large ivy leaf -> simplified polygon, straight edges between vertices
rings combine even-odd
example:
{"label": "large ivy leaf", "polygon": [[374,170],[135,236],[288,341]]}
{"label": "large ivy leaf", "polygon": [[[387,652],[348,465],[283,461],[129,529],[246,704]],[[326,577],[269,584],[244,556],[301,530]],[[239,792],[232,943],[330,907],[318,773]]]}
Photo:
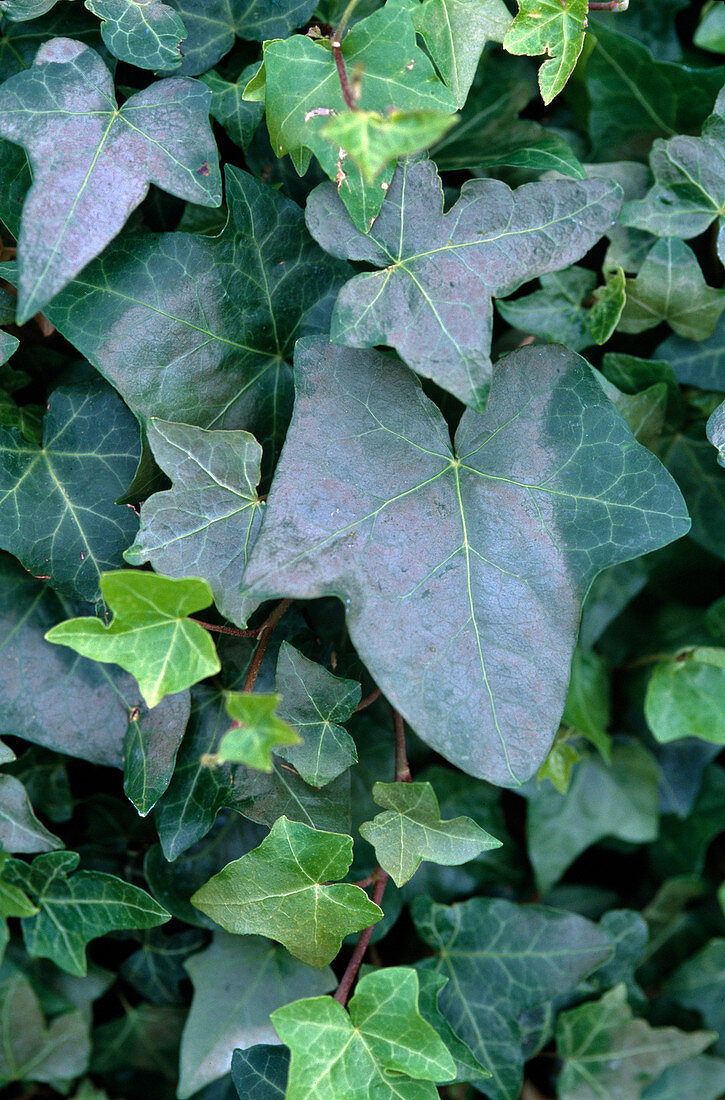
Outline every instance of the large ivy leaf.
{"label": "large ivy leaf", "polygon": [[109,626],[97,618],[77,618],[60,623],[47,632],[46,639],[56,644],[66,645],[82,655],[101,662],[117,664],[131,672],[136,679],[147,705],[152,708],[167,695],[179,692],[200,680],[219,671],[221,666],[210,634],[188,616],[212,603],[211,591],[205,581],[195,578],[177,580],[150,573],[121,570],[104,574],[101,580],[101,594],[114,617]]}
{"label": "large ivy leaf", "polygon": [[85,7],[102,20],[100,31],[104,43],[110,52],[121,60],[143,68],[167,71],[177,69],[182,63],[181,43],[186,37],[186,28],[176,12],[161,0],[85,0]]}
{"label": "large ivy leaf", "polygon": [[439,954],[418,964],[419,969],[436,971],[450,979],[439,994],[439,1006],[457,1035],[466,1042],[478,1060],[492,1072],[493,1078],[480,1082],[480,1088],[496,1100],[517,1100],[520,1092],[524,1058],[522,1049],[523,1033],[519,1022],[522,1013],[574,989],[580,980],[607,960],[612,951],[610,938],[595,925],[579,916],[533,905],[516,905],[505,900],[477,898],[451,907],[436,904],[426,898],[416,898],[411,911],[419,936]]}
{"label": "large ivy leaf", "polygon": [[501,842],[488,834],[467,816],[443,821],[433,787],[428,782],[404,783],[377,783],[373,787],[373,799],[386,811],[360,826],[360,835],[374,846],[379,863],[388,872],[399,887],[411,878],[423,860],[454,866],[467,862],[486,850],[500,846]]}
{"label": "large ivy leaf", "polygon": [[354,741],[341,724],[349,719],[360,701],[361,688],[358,682],[335,676],[320,665],[306,658],[287,642],[283,642],[278,655],[275,686],[282,699],[278,713],[301,735],[302,744],[279,749],[277,754],[292,764],[307,783],[320,788],[339,776],[358,759]]}
{"label": "large ivy leaf", "polygon": [[488,42],[502,42],[512,18],[502,0],[425,0],[419,4],[411,8],[414,26],[424,40],[432,58],[445,83],[454,95],[458,108],[463,107],[474,79],[482,52]]}
{"label": "large ivy leaf", "polygon": [[585,31],[587,24],[588,0],[570,0],[563,4],[558,0],[518,0],[519,11],[505,35],[504,48],[511,54],[536,55],[546,52],[550,58],[542,64],[539,73],[539,83],[543,100],[546,105],[564,88],[575,66],[583,47]]}
{"label": "large ivy leaf", "polygon": [[[346,602],[350,636],[376,683],[424,740],[465,770],[504,785],[518,784],[534,772],[549,749],[563,709],[581,599],[597,571],[683,535],[689,527],[679,492],[652,455],[638,446],[584,362],[564,349],[525,348],[497,364],[486,413],[465,412],[452,452],[447,424],[409,371],[377,352],[355,352],[314,340],[299,344],[295,367],[299,387],[294,417],[271,492],[265,519],[247,568],[246,582],[254,594],[306,597],[335,594]],[[509,692],[511,681],[526,685],[526,694]],[[315,489],[324,479],[324,499]]]}
{"label": "large ivy leaf", "polygon": [[432,162],[407,163],[398,168],[378,218],[367,236],[352,227],[334,186],[322,183],[308,199],[307,222],[313,235],[332,255],[366,262],[384,270],[354,276],[340,291],[332,317],[332,341],[354,347],[393,345],[410,367],[474,406],[482,407],[491,369],[492,296],[505,295],[536,275],[561,268],[583,256],[612,222],[619,208],[620,190],[616,184],[602,180],[580,181],[563,180],[525,185],[514,192],[499,180],[467,180],[456,204],[444,215],[442,185]]}
{"label": "large ivy leaf", "polygon": [[193,955],[185,965],[194,986],[194,997],[182,1038],[178,1097],[184,1100],[205,1086],[228,1073],[233,1050],[261,1044],[279,1043],[269,1019],[271,1012],[299,998],[323,994],[334,988],[336,981],[333,971],[313,969],[294,959],[282,948],[260,937],[235,937],[216,931],[212,943],[205,950]]}
{"label": "large ivy leaf", "polygon": [[564,1061],[556,1093],[563,1100],[599,1100],[603,1096],[615,1096],[620,1100],[640,1100],[644,1088],[652,1083],[666,1067],[681,1062],[699,1053],[713,1042],[714,1035],[709,1032],[685,1032],[675,1028],[653,1028],[646,1021],[634,1018],[626,998],[626,987],[621,983],[599,1000],[561,1014],[558,1020],[556,1036],[558,1054]]}
{"label": "large ivy leaf", "polygon": [[149,928],[169,920],[171,915],[143,890],[109,874],[95,871],[76,871],[80,857],[74,852],[52,852],[37,856],[30,865],[18,860],[12,860],[3,873],[8,881],[22,889],[39,907],[40,913],[22,920],[23,939],[29,954],[34,957],[48,958],[70,974],[85,975],[87,966],[85,948],[90,941],[112,930]]}
{"label": "large ivy leaf", "polygon": [[100,574],[122,564],[122,553],[137,531],[138,519],[130,507],[115,504],[125,492],[135,473],[141,453],[138,424],[115,392],[101,382],[67,385],[53,391],[44,421],[42,447],[28,442],[18,428],[0,428],[0,545],[17,556],[30,572],[51,582],[60,593],[91,602],[99,598]]}
{"label": "large ivy leaf", "polygon": [[284,1100],[288,1078],[290,1053],[286,1047],[272,1044],[258,1044],[246,1050],[234,1050],[231,1068],[233,1082],[240,1100]]}
{"label": "large ivy leaf", "polygon": [[47,830],[36,817],[24,786],[18,779],[10,775],[0,774],[0,847],[5,851],[11,853],[27,853],[46,852],[63,847],[62,841]]}
{"label": "large ivy leaf", "polygon": [[434,1100],[439,1095],[434,1083],[451,1080],[455,1074],[455,1065],[450,1053],[431,1025],[421,1016],[418,1005],[419,988],[417,972],[408,968],[390,967],[364,976],[359,982],[347,1011],[331,997],[307,998],[276,1010],[271,1018],[276,1031],[291,1051],[287,1100],[337,1100],[344,1095],[347,1100],[365,1100],[374,1095],[382,1100]]}
{"label": "large ivy leaf", "polygon": [[22,323],[47,304],[118,232],[153,183],[182,198],[206,206],[218,206],[222,198],[216,148],[208,121],[210,92],[200,84],[173,77],[129,98],[119,110],[116,105],[111,74],[95,51],[69,39],[54,39],[40,49],[32,68],[6,81],[0,90],[0,136],[25,147],[34,177],[23,207],[19,239],[18,323]]}
{"label": "large ivy leaf", "polygon": [[[300,174],[306,170],[313,153],[330,179],[335,181],[342,209],[347,210],[359,232],[366,233],[379,212],[388,189],[392,168],[372,185],[366,183],[358,168],[340,155],[338,150],[322,133],[330,116],[346,110],[336,65],[329,39],[296,35],[288,39],[265,43],[263,67],[244,92],[247,98],[264,102],[272,150],[279,156],[289,152]],[[410,0],[388,0],[384,7],[358,22],[342,40],[341,51],[346,65],[351,72],[358,66],[362,73],[358,109],[385,114],[390,108],[405,111],[436,111],[451,115],[457,106],[453,94],[437,79],[431,60],[417,44]]]}
{"label": "large ivy leaf", "polygon": [[261,933],[284,944],[291,954],[312,966],[326,966],[338,953],[344,936],[372,925],[382,918],[382,910],[357,886],[333,883],[345,876],[352,863],[352,837],[317,830],[282,816],[273,825],[269,835],[258,848],[228,865],[192,896],[192,903],[226,929],[237,934]]}
{"label": "large ivy leaf", "polygon": [[47,1023],[38,998],[30,982],[24,974],[13,968],[0,974],[0,1018],[3,1023],[3,1041],[0,1045],[0,1087],[5,1087],[14,1081],[43,1082],[62,1088],[86,1071],[91,1051],[88,1025],[81,1012],[76,1010],[59,1014]]}
{"label": "large ivy leaf", "polygon": [[626,280],[626,302],[618,326],[625,333],[640,333],[666,320],[678,335],[693,340],[701,340],[712,335],[716,324],[725,306],[725,291],[708,287],[693,251],[679,238],[666,238],[657,242],[647,255],[636,278]]}
{"label": "large ivy leaf", "polygon": [[230,222],[217,239],[182,233],[122,238],[63,293],[47,311],[54,324],[117,388],[132,411],[142,418],[152,417],[210,428],[245,429],[252,432],[273,458],[283,438],[291,402],[291,371],[287,363],[298,335],[326,330],[325,310],[319,304],[334,290],[346,267],[330,259],[309,239],[300,207],[238,169],[226,167],[226,195]]}
{"label": "large ivy leaf", "polygon": [[241,626],[256,607],[256,601],[243,600],[240,591],[245,564],[256,535],[264,505],[257,495],[262,449],[248,432],[213,431],[154,419],[147,423],[148,442],[159,465],[172,479],[172,490],[154,494],[142,505],[139,530],[134,543],[123,555],[130,564],[139,565],[149,561],[158,572],[174,577],[201,576],[209,583],[217,607],[224,616]]}

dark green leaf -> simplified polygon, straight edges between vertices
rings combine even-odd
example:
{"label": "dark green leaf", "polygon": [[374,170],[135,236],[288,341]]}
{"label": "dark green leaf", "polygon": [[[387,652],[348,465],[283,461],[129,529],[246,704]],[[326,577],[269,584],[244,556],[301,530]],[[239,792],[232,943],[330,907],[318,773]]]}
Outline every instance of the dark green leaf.
{"label": "dark green leaf", "polygon": [[62,841],[47,830],[36,817],[24,786],[19,780],[9,775],[0,774],[0,848],[9,853],[24,853],[47,852],[63,847]]}
{"label": "dark green leaf", "polygon": [[184,964],[190,955],[206,945],[206,935],[200,930],[192,929],[170,934],[156,928],[144,933],[140,949],[124,960],[120,968],[120,975],[142,996],[156,1005],[185,1005],[186,999],[181,985],[189,980]]}
{"label": "dark green leaf", "polygon": [[725,391],[725,319],[721,316],[711,337],[700,342],[674,335],[669,336],[656,350],[658,359],[667,360],[671,365],[679,382],[707,389]]}
{"label": "dark green leaf", "polygon": [[210,112],[212,116],[225,130],[231,139],[244,150],[246,150],[264,114],[264,105],[243,101],[243,90],[256,71],[257,65],[250,65],[241,74],[236,83],[229,82],[214,71],[206,73],[202,79],[212,93]]}
{"label": "dark green leaf", "polygon": [[37,998],[29,981],[20,971],[5,968],[0,979],[0,1018],[3,1022],[3,1041],[0,1047],[0,1088],[15,1081],[46,1082],[58,1088],[67,1089],[68,1083],[85,1072],[90,1054],[90,1042],[87,1024],[79,1011],[73,1011],[58,1015],[47,1025]]}
{"label": "dark green leaf", "polygon": [[258,1044],[245,1050],[235,1050],[232,1061],[232,1078],[240,1100],[284,1100],[288,1078],[290,1057],[289,1050],[283,1046],[268,1044]]}
{"label": "dark green leaf", "polygon": [[120,1069],[126,1073],[132,1068],[154,1073],[174,1082],[177,1076],[179,1046],[185,1014],[184,1010],[167,1006],[163,1007],[141,1003],[137,1006],[126,1005],[123,1016],[104,1024],[93,1032],[93,1052],[91,1066],[92,1072],[103,1075]]}
{"label": "dark green leaf", "polygon": [[716,1045],[717,1053],[725,1054],[725,1001],[722,996],[725,979],[725,939],[712,939],[704,948],[681,965],[667,982],[666,992],[680,1004],[699,1013],[707,1027],[718,1033],[720,1037]]}
{"label": "dark green leaf", "polygon": [[141,816],[146,816],[166,790],[173,774],[177,751],[181,742],[189,717],[191,705],[189,691],[184,691],[167,697],[162,705],[140,712],[130,719],[124,742],[123,756],[124,764],[124,791]]}
{"label": "dark green leaf", "polygon": [[642,1093],[642,1100],[683,1100],[689,1088],[699,1100],[719,1100],[725,1091],[725,1060],[703,1055],[699,1055],[673,1067],[666,1069],[662,1075]]}
{"label": "dark green leaf", "polygon": [[167,71],[177,69],[181,64],[183,56],[180,47],[186,36],[185,26],[177,14],[161,0],[85,0],[85,7],[102,20],[100,31],[103,41],[110,52],[120,59],[143,68]]}
{"label": "dark green leaf", "polygon": [[626,304],[619,323],[620,330],[626,333],[640,333],[666,320],[679,336],[694,340],[701,340],[711,336],[725,305],[725,291],[711,288],[706,283],[694,253],[685,243],[677,238],[667,238],[657,242],[648,254],[635,278],[626,280]]}

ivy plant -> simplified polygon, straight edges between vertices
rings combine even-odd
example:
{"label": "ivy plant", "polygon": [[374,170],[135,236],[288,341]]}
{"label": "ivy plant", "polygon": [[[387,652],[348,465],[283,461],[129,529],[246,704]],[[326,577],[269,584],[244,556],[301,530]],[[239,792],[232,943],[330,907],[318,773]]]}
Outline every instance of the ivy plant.
{"label": "ivy plant", "polygon": [[502,1100],[723,1100],[725,1084],[725,19],[713,0],[45,0],[0,0],[0,1088],[20,1100]]}

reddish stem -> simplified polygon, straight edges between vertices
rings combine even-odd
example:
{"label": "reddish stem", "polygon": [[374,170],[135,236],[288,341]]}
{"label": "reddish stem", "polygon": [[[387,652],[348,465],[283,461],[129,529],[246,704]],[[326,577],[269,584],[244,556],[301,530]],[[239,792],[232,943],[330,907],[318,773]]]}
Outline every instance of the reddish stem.
{"label": "reddish stem", "polygon": [[404,722],[401,714],[392,707],[395,742],[395,774],[394,778],[395,782],[412,782],[412,776],[407,758],[404,727]]}
{"label": "reddish stem", "polygon": [[263,626],[256,628],[244,629],[223,625],[212,624],[196,619],[192,620],[205,629],[209,631],[241,637],[257,637],[263,628]]}
{"label": "reddish stem", "polygon": [[369,706],[379,698],[381,694],[381,689],[376,688],[362,699],[355,709],[355,712],[361,711]]}
{"label": "reddish stem", "polygon": [[263,625],[259,636],[259,640],[252,659],[242,690],[247,693],[253,690],[270,638],[280,620],[293,601],[289,598],[280,602]]}
{"label": "reddish stem", "polygon": [[332,51],[335,62],[343,96],[346,106],[351,110],[355,111],[358,109],[353,91],[350,85],[344,59],[341,50],[341,43],[337,34],[333,34],[330,38]]}
{"label": "reddish stem", "polygon": [[626,11],[628,7],[628,0],[590,0],[588,7],[590,11],[593,10],[599,10],[617,12]]}
{"label": "reddish stem", "polygon": [[[368,947],[374,926],[372,925],[362,931],[335,994],[334,998],[344,1007]],[[383,896],[388,877],[387,873],[378,867],[372,876],[376,882],[372,897],[374,903],[380,906]]]}

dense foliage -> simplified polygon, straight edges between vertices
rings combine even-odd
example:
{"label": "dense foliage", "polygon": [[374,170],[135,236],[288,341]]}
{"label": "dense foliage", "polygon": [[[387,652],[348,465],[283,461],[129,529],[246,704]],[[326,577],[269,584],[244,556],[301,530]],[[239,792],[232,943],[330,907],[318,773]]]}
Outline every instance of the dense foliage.
{"label": "dense foliage", "polygon": [[725,3],[712,0],[254,0],[0,0],[0,1083],[15,1098],[255,1100],[718,1100],[725,1095],[725,291]]}

